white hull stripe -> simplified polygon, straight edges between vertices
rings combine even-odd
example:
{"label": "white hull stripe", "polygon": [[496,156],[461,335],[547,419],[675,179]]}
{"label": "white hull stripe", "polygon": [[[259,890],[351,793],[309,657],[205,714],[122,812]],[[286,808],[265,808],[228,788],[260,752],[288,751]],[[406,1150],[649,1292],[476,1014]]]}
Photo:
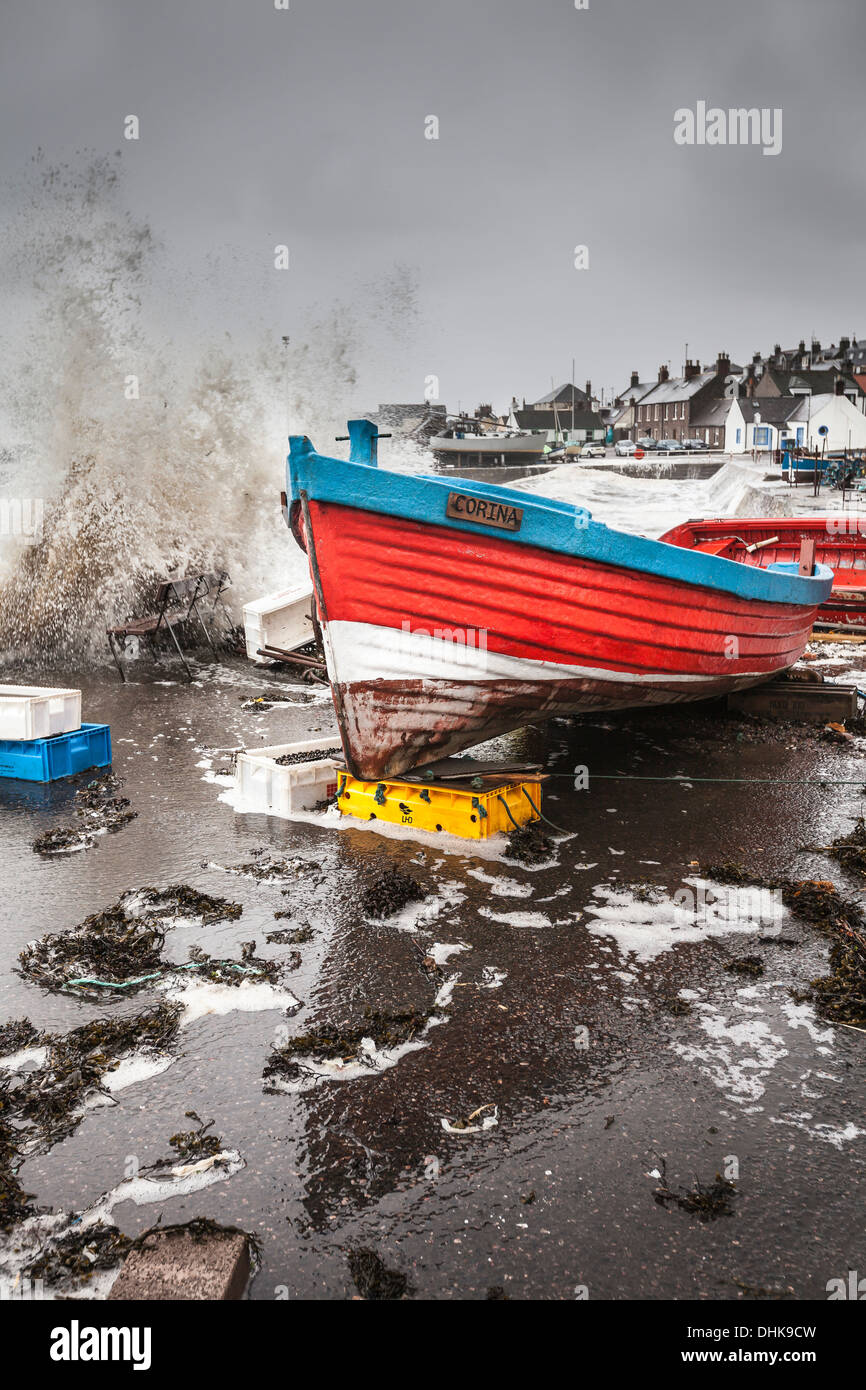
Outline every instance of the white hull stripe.
{"label": "white hull stripe", "polygon": [[[422,679],[468,683],[508,680],[525,681],[553,681],[575,679],[591,679],[619,684],[652,686],[656,685],[718,683],[726,674],[689,674],[666,672],[640,674],[517,657],[487,650],[482,645],[470,646],[422,632],[409,632],[385,626],[338,620],[326,625],[325,646],[330,680],[343,686],[379,680],[401,681]],[[764,678],[773,672],[738,669],[738,662],[730,661],[730,678],[737,681]]]}

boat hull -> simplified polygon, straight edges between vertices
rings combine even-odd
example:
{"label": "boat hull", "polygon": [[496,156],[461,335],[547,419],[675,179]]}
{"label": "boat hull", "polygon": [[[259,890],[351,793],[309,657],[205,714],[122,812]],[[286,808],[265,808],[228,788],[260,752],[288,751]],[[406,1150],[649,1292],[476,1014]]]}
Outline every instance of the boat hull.
{"label": "boat hull", "polygon": [[548,441],[544,436],[478,436],[468,435],[461,438],[435,436],[430,438],[428,447],[436,453],[445,454],[477,454],[497,456],[501,454],[509,456],[541,457]]}
{"label": "boat hull", "polygon": [[399,774],[537,719],[580,712],[706,699],[759,683],[796,662],[808,640],[815,608],[718,594],[686,582],[487,535],[481,537],[405,517],[386,515],[310,498],[302,524],[302,538],[318,572],[320,620],[345,753],[354,774],[367,780]]}
{"label": "boat hull", "polygon": [[833,586],[830,597],[820,605],[816,618],[819,624],[855,629],[866,629],[866,516],[843,512],[811,517],[712,518],[689,521],[662,535],[661,541],[694,549],[712,549],[719,554],[719,546],[725,541],[725,553],[739,562],[761,568],[777,562],[796,562],[803,540],[815,541],[815,560],[833,570]]}

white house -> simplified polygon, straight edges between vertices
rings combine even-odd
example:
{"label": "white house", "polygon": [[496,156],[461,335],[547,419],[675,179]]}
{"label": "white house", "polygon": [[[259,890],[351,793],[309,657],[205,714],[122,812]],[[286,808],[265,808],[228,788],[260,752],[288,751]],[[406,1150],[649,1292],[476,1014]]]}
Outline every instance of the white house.
{"label": "white house", "polygon": [[[866,417],[844,394],[804,394],[793,397],[776,397],[742,403],[752,417],[746,428],[746,450],[770,450],[791,445],[819,451],[823,448],[826,452],[866,448]],[[827,435],[819,433],[826,426]]]}

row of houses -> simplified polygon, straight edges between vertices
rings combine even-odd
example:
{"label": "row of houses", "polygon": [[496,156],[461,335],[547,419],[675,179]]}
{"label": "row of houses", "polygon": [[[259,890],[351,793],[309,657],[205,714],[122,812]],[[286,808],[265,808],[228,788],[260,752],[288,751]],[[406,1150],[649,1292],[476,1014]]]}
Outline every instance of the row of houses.
{"label": "row of houses", "polygon": [[842,337],[838,346],[824,351],[816,341],[809,352],[802,341],[796,350],[783,351],[778,344],[766,359],[756,354],[746,368],[733,363],[725,353],[719,355],[713,368],[687,359],[682,376],[672,378],[667,367],[660,367],[655,381],[644,381],[633,371],[628,386],[617,398],[606,422],[612,439],[702,439],[709,447],[731,453],[757,452],[792,447],[860,450],[866,447],[866,369],[866,343]]}

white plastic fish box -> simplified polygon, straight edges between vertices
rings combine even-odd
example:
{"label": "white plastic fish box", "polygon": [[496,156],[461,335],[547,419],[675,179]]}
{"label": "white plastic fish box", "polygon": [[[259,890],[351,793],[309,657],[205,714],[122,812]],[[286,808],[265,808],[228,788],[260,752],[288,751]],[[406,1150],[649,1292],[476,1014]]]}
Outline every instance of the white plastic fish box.
{"label": "white plastic fish box", "polygon": [[275,760],[287,754],[325,752],[339,746],[338,736],[327,739],[317,739],[241,752],[237,757],[236,767],[237,785],[245,812],[268,814],[287,818],[297,811],[314,809],[317,803],[335,795],[339,770],[332,758],[324,757],[306,762],[280,766]]}
{"label": "white plastic fish box", "polygon": [[28,741],[76,731],[81,728],[81,691],[70,689],[0,685],[0,739]]}
{"label": "white plastic fish box", "polygon": [[243,611],[246,651],[248,658],[262,665],[271,664],[271,659],[257,655],[260,648],[269,647],[284,651],[293,651],[310,641],[314,635],[311,613],[312,584],[307,580],[292,587],[244,605]]}

